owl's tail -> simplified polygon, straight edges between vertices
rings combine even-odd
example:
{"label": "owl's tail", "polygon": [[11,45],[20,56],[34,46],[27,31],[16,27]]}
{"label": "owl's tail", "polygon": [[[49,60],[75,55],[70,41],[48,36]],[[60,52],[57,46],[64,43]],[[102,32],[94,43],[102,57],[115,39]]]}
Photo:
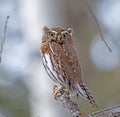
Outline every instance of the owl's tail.
{"label": "owl's tail", "polygon": [[89,90],[84,83],[79,83],[81,84],[77,84],[77,88],[78,90],[81,95],[82,96],[84,96],[82,97],[89,101],[93,108],[98,108],[98,107],[94,99]]}

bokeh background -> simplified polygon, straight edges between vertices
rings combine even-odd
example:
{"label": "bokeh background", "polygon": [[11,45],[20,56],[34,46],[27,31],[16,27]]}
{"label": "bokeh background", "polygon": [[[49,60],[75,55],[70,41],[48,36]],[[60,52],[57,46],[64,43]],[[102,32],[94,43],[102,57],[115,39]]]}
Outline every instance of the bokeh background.
{"label": "bokeh background", "polygon": [[[89,4],[99,23],[103,32],[104,37],[106,41],[111,48],[113,53],[110,53],[103,42],[100,38],[97,25],[93,18],[90,14],[85,4],[84,0],[0,0],[0,32],[1,36],[0,41],[1,42],[4,23],[7,15],[10,15],[7,31],[6,38],[2,55],[2,62],[0,65],[0,113],[4,113],[8,117],[56,117],[54,116],[60,117],[62,116],[69,117],[71,116],[67,110],[63,108],[59,102],[55,101],[52,95],[52,89],[54,82],[49,78],[44,69],[42,64],[41,57],[39,50],[41,44],[42,30],[43,26],[53,27],[60,26],[66,28],[70,27],[74,29],[74,43],[81,63],[84,80],[94,96],[98,105],[100,109],[115,105],[120,103],[120,0],[88,0]],[[90,104],[81,98],[77,99],[75,97],[75,101],[79,104],[80,108],[85,112],[83,113],[89,113],[95,111],[95,110],[91,108]]]}

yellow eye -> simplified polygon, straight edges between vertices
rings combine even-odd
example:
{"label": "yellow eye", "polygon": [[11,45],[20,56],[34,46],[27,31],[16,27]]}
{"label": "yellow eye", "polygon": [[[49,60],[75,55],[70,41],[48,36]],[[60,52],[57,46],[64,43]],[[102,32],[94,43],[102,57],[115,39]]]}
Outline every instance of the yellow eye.
{"label": "yellow eye", "polygon": [[68,34],[67,33],[63,33],[63,38],[66,38]]}
{"label": "yellow eye", "polygon": [[55,35],[55,33],[53,32],[49,32],[49,36],[52,37],[56,36]]}

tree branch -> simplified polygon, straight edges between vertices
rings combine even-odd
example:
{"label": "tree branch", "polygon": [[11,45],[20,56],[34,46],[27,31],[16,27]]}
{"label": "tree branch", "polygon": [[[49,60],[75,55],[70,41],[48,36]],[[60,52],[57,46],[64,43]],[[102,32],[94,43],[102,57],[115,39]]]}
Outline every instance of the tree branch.
{"label": "tree branch", "polygon": [[120,103],[119,105],[108,108],[92,113],[88,115],[83,114],[80,110],[80,109],[77,104],[70,99],[70,95],[69,94],[64,87],[60,88],[56,86],[55,86],[53,90],[53,95],[55,91],[56,93],[57,91],[56,96],[56,98],[55,99],[62,103],[63,106],[70,111],[71,115],[74,117],[120,117]]}
{"label": "tree branch", "polygon": [[8,15],[6,18],[5,24],[3,29],[2,38],[0,46],[0,62],[1,64],[2,56],[3,48],[6,36],[7,25],[9,17]]}

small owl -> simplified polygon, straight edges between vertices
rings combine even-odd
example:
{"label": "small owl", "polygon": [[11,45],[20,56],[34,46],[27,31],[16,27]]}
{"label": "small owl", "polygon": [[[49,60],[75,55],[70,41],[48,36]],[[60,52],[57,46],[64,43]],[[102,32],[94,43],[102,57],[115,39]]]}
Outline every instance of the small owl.
{"label": "small owl", "polygon": [[43,60],[43,64],[50,78],[57,83],[69,90],[71,94],[76,94],[76,95],[80,94],[83,98],[87,99],[92,105],[93,107],[97,107],[97,106],[93,97],[88,89],[85,85],[82,79],[81,73],[81,69],[77,55],[73,44],[73,37],[72,39],[73,30],[70,28],[66,29],[68,30],[59,27],[53,28],[44,27],[43,30],[44,33],[42,39],[42,44],[40,49]]}

